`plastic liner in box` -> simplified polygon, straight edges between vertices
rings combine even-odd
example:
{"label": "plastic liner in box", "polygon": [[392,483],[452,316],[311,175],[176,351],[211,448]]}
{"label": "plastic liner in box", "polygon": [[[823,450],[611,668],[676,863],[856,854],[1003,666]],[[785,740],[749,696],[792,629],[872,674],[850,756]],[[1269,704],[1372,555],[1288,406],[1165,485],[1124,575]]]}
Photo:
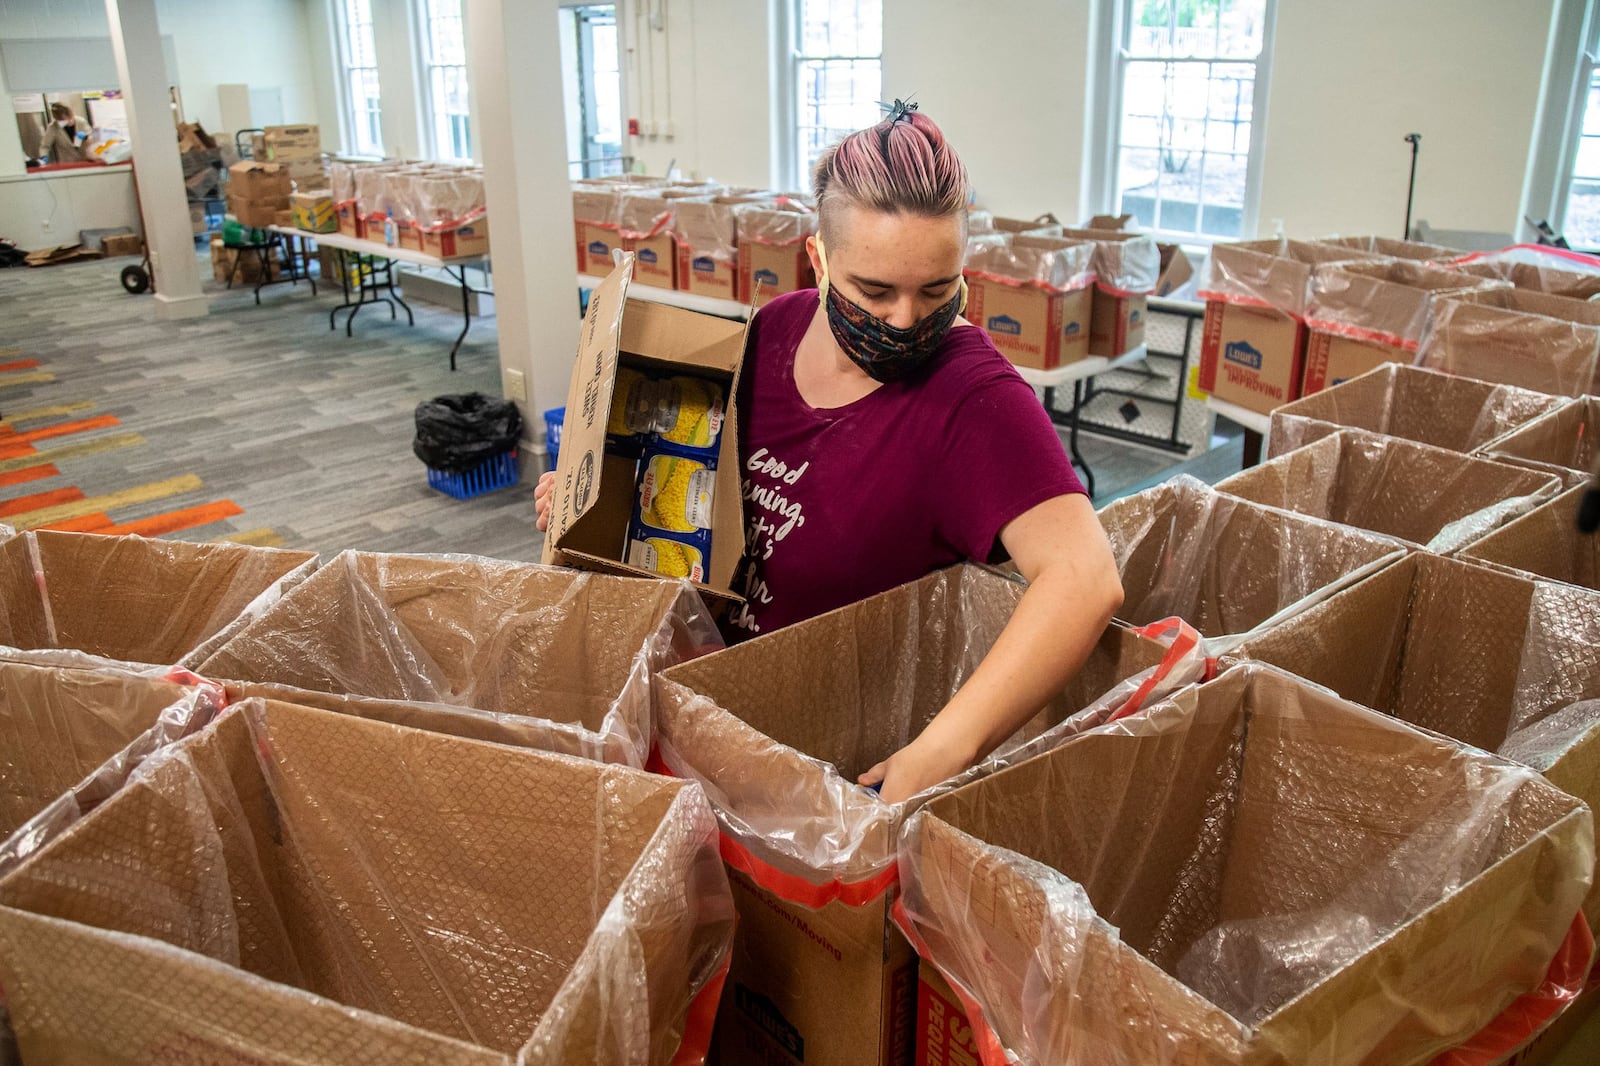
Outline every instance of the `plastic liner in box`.
{"label": "plastic liner in box", "polygon": [[421,231],[434,232],[457,228],[483,216],[487,210],[482,172],[475,170],[459,170],[450,172],[437,172],[417,177],[412,184],[413,222]]}
{"label": "plastic liner in box", "polygon": [[1343,427],[1363,429],[1462,452],[1474,452],[1541,415],[1565,405],[1566,400],[1530,390],[1445,374],[1441,372],[1389,364],[1316,394],[1278,408],[1272,415],[1267,454],[1275,457],[1324,437]]}
{"label": "plastic liner in box", "polygon": [[1586,396],[1530,422],[1483,447],[1481,451],[1488,458],[1550,472],[1562,478],[1568,487],[1584,483],[1596,468],[1595,434],[1600,431],[1600,397]]}
{"label": "plastic liner in box", "polygon": [[127,787],[0,881],[0,970],[23,1057],[29,1062],[286,1061],[308,1064],[668,1062],[699,1061],[732,937],[732,907],[711,812],[700,789],[625,768],[480,743],[284,704],[248,701],[141,767]]}
{"label": "plastic liner in box", "polygon": [[186,672],[153,667],[140,672],[110,669],[73,669],[0,661],[0,875],[117,791],[145,758],[205,725],[225,703],[221,687],[205,684]]}
{"label": "plastic liner in box", "polygon": [[818,230],[818,217],[815,210],[791,197],[780,197],[775,203],[767,205],[757,204],[738,205],[734,210],[738,240],[777,246],[784,246],[801,243]]}
{"label": "plastic liner in box", "polygon": [[1098,289],[1116,296],[1147,294],[1154,292],[1160,275],[1160,251],[1153,237],[1087,229],[1065,229],[1061,235],[1069,239],[1091,241],[1095,248],[1092,265]]}
{"label": "plastic liner in box", "polygon": [[1454,552],[1554,497],[1562,487],[1560,479],[1549,473],[1506,465],[1431,446],[1361,430],[1345,429],[1217,483],[1217,491],[1267,506],[1276,507],[1391,536],[1440,554]]}
{"label": "plastic liner in box", "polygon": [[1577,913],[1594,863],[1589,809],[1522,767],[1426,734],[1254,664],[1076,739],[1043,756],[932,801],[910,819],[901,849],[902,897],[896,919],[977,1012],[987,1064],[1290,1064],[1422,1063],[1471,1039],[1512,1004],[1534,1008],[1523,1037],[1577,995],[1594,945]]}
{"label": "plastic liner in box", "polygon": [[1145,625],[1169,617],[1183,618],[1205,638],[1209,655],[1223,654],[1244,635],[1265,629],[1304,610],[1311,603],[1386,566],[1407,553],[1404,544],[1395,539],[1322,520],[1262,506],[1219,493],[1186,474],[1157,487],[1112,503],[1098,513],[1118,563],[1126,599],[1117,616],[1128,624]]}
{"label": "plastic liner in box", "polygon": [[1512,522],[1462,551],[1462,556],[1590,589],[1600,589],[1600,537],[1579,532],[1578,517],[1587,485],[1579,485]]}
{"label": "plastic liner in box", "polygon": [[614,228],[617,223],[617,211],[621,190],[617,187],[590,185],[574,185],[572,191],[573,210],[575,221]]}
{"label": "plastic liner in box", "polygon": [[1358,236],[1324,238],[1315,243],[1355,249],[1394,259],[1441,264],[1448,263],[1465,255],[1463,251],[1429,243],[1368,235]]}
{"label": "plastic liner in box", "polygon": [[1359,261],[1347,263],[1323,264],[1312,269],[1306,312],[1306,324],[1313,330],[1415,353],[1428,323],[1432,294],[1499,286],[1505,283],[1465,276],[1455,271],[1404,261]]}
{"label": "plastic liner in box", "polygon": [[1518,289],[1498,289],[1436,299],[1431,309],[1429,326],[1418,351],[1417,365],[1487,381],[1501,382],[1561,396],[1579,396],[1597,389],[1596,374],[1600,361],[1600,308],[1581,301]]}
{"label": "plastic liner in box", "polygon": [[[1329,688],[1345,698],[1528,766],[1593,809],[1600,804],[1600,593],[1420,553],[1350,588],[1237,650],[1237,657],[1269,662]],[[1584,909],[1592,927],[1600,926],[1600,890],[1592,890]]]}
{"label": "plastic liner in box", "polygon": [[1358,248],[1346,248],[1285,239],[1270,239],[1214,246],[1210,254],[1207,279],[1199,294],[1202,300],[1273,309],[1296,318],[1303,318],[1309,293],[1309,280],[1312,267],[1316,264],[1372,259],[1374,254]]}
{"label": "plastic liner in box", "polygon": [[984,568],[962,565],[667,671],[658,681],[658,748],[662,768],[705,785],[723,830],[725,858],[782,898],[817,908],[838,899],[857,907],[878,898],[894,884],[894,837],[902,818],[930,795],[1052,745],[1108,715],[1127,712],[1199,677],[1205,668],[1194,638],[1173,630],[1163,641],[1110,627],[1068,689],[977,766],[949,782],[893,806],[856,783],[857,776],[914,739],[979,666],[1025,592],[1021,583]]}
{"label": "plastic liner in box", "polygon": [[107,660],[193,668],[211,649],[276,601],[283,592],[315,570],[316,556],[312,553],[224,544],[201,544],[88,534],[30,531],[0,542],[0,656],[53,665],[90,666]]}
{"label": "plastic liner in box", "polygon": [[737,226],[734,210],[738,203],[731,198],[707,198],[682,199],[674,202],[674,216],[670,226],[674,238],[680,245],[691,249],[695,258],[707,257],[721,263],[731,263],[736,256]]}
{"label": "plastic liner in box", "polygon": [[1451,263],[1452,268],[1481,277],[1490,277],[1508,281],[1517,288],[1585,300],[1600,294],[1600,258],[1547,245],[1515,245],[1498,251],[1476,253],[1464,256]]}
{"label": "plastic liner in box", "polygon": [[1013,286],[1032,286],[1051,293],[1079,290],[1094,284],[1094,243],[1050,237],[1037,238],[1007,233],[973,235],[968,240],[964,273]]}
{"label": "plastic liner in box", "polygon": [[327,692],[472,707],[491,712],[545,720],[548,749],[606,761],[641,765],[651,746],[651,680],[656,671],[723,644],[700,598],[687,583],[624,578],[467,556],[384,555],[346,551],[215,651],[198,669],[207,677],[245,682],[270,682]]}
{"label": "plastic liner in box", "polygon": [[336,205],[356,200],[356,172],[362,164],[334,160],[329,163],[330,194]]}
{"label": "plastic liner in box", "polygon": [[619,233],[623,238],[631,240],[648,240],[668,231],[673,219],[673,201],[663,196],[661,189],[639,192],[625,191],[618,199],[616,221]]}

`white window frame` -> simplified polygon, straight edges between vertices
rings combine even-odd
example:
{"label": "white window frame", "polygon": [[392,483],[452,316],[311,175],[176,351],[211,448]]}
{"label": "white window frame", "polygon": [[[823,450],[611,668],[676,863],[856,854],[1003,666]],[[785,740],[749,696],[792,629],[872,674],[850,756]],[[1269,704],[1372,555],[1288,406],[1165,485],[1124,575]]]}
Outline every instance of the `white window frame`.
{"label": "white window frame", "polygon": [[[434,76],[436,70],[460,70],[464,82],[468,74],[464,55],[462,64],[436,62],[434,47],[431,6],[439,0],[415,0],[416,23],[418,27],[418,64],[423,114],[429,151],[434,159],[447,162],[469,162],[474,160],[473,132],[470,107],[460,115],[466,120],[466,155],[457,155],[450,144],[440,143],[438,122],[441,116],[456,113],[440,111],[441,102],[436,98]],[[466,31],[466,0],[458,0],[464,43]]]}
{"label": "white window frame", "polygon": [[880,84],[883,65],[882,38],[880,34],[880,52],[875,55],[808,55],[801,52],[801,23],[804,0],[786,0],[775,44],[781,60],[779,69],[782,73],[775,102],[782,119],[777,125],[779,140],[774,157],[782,186],[798,191],[810,191],[811,175],[800,147],[801,113],[805,103],[800,82],[800,71],[803,63],[823,61],[875,61],[879,64]]}
{"label": "white window frame", "polygon": [[[355,66],[350,63],[352,55],[348,17],[347,0],[330,0],[334,34],[335,60],[340,116],[344,128],[342,140],[347,155],[383,155],[381,76],[377,62],[376,37],[376,15],[372,10],[372,0],[368,0],[368,12],[372,19],[374,39],[373,65],[369,67]],[[357,114],[357,103],[352,84],[352,73],[359,70],[371,70],[379,82],[378,136],[374,151],[366,151],[360,140],[361,116]]]}
{"label": "white window frame", "polygon": [[1566,108],[1566,121],[1555,184],[1550,223],[1555,232],[1564,234],[1572,186],[1575,179],[1577,154],[1583,138],[1583,129],[1591,81],[1600,71],[1600,11],[1593,2],[1585,4],[1584,25]]}
{"label": "white window frame", "polygon": [[[1128,64],[1132,61],[1149,62],[1148,58],[1133,59],[1127,52],[1133,5],[1139,0],[1112,0],[1096,5],[1098,20],[1092,31],[1098,47],[1093,50],[1091,79],[1098,105],[1090,108],[1091,159],[1086,192],[1087,214],[1119,214],[1123,191],[1120,187],[1121,131],[1124,117],[1123,92]],[[1153,235],[1192,247],[1207,248],[1212,244],[1251,239],[1259,233],[1259,206],[1276,15],[1277,0],[1265,0],[1261,50],[1254,63],[1250,137],[1246,167],[1246,181],[1239,236],[1233,237],[1162,228],[1150,228]],[[1222,62],[1244,64],[1249,60],[1178,59],[1173,62]]]}

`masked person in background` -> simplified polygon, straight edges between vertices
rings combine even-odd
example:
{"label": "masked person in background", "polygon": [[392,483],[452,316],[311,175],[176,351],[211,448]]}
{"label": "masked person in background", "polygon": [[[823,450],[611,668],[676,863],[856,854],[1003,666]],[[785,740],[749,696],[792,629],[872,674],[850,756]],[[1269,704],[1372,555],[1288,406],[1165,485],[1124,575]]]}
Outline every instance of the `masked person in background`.
{"label": "masked person in background", "polygon": [[[859,779],[895,803],[958,773],[990,752],[1065,686],[1082,665],[1123,599],[1110,545],[1046,411],[983,330],[964,319],[967,171],[932,120],[898,101],[882,123],[848,136],[821,157],[814,173],[820,232],[806,243],[820,287],[776,297],[752,321],[738,400],[747,538],[745,605],[734,615],[735,636],[763,634],[912,581],[952,563],[1013,561],[1030,586],[993,648],[960,691],[912,742]],[[541,530],[548,518],[550,479],[536,491]]]}
{"label": "masked person in background", "polygon": [[81,162],[88,158],[84,146],[92,129],[87,121],[73,114],[67,106],[57,103],[51,105],[52,121],[45,131],[42,139],[40,151],[50,164]]}

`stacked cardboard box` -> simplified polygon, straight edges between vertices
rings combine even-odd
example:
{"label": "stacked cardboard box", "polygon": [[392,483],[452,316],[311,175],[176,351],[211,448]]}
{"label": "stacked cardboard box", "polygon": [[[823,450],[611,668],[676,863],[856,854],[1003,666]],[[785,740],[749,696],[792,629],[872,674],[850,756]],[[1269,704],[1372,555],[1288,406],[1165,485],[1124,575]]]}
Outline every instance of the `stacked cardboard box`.
{"label": "stacked cardboard box", "polygon": [[[729,984],[718,1021],[717,1039],[721,1062],[893,1064],[905,1061],[913,1045],[914,965],[909,947],[887,922],[894,891],[896,834],[902,820],[923,798],[889,806],[855,777],[906,744],[943,708],[992,647],[1025,591],[1021,583],[983,568],[958,567],[669,670],[661,678],[658,704],[661,760],[670,772],[705,783],[719,815],[740,920]],[[1163,658],[1163,648],[1123,629],[1109,628],[1075,681],[1000,749],[1001,755],[966,775],[992,773],[1017,751],[1048,750],[1122,701],[1099,699],[1109,688],[1153,669]]]}
{"label": "stacked cardboard box", "polygon": [[1221,481],[1216,490],[1243,499],[1395,537],[1417,547],[1442,554],[1457,551],[1556,496],[1562,483],[1550,473],[1511,466],[1435,447],[1355,429],[1345,429]]}
{"label": "stacked cardboard box", "polygon": [[136,779],[0,881],[0,974],[21,1053],[29,1062],[292,1061],[320,1063],[699,1061],[730,946],[733,919],[727,883],[717,859],[715,820],[700,789],[639,771],[453,737],[288,704],[249,700],[230,709],[214,725],[146,761]]}
{"label": "stacked cardboard box", "polygon": [[1090,241],[1095,245],[1093,268],[1096,277],[1090,328],[1089,354],[1113,358],[1144,345],[1147,296],[1157,290],[1161,269],[1161,253],[1154,240],[1146,236],[1109,229],[1064,229],[1062,237]]}
{"label": "stacked cardboard box", "polygon": [[1504,288],[1471,292],[1434,301],[1427,336],[1420,348],[1417,364],[1483,380],[1503,382],[1557,395],[1576,396],[1600,390],[1600,304],[1529,290]]}
{"label": "stacked cardboard box", "polygon": [[223,153],[215,139],[198,123],[181,123],[178,128],[178,144],[188,200],[199,201],[218,196],[222,183]]}
{"label": "stacked cardboard box", "polygon": [[634,191],[625,189],[620,195],[617,205],[617,223],[624,250],[632,254],[634,259],[633,278],[635,283],[670,289],[677,287],[676,272],[677,258],[670,228],[673,215],[673,199],[665,195],[665,190]]}
{"label": "stacked cardboard box", "polygon": [[1476,452],[1517,427],[1565,405],[1565,400],[1538,392],[1387,363],[1342,384],[1277,409],[1272,417],[1268,443],[1270,456],[1281,455],[1345,427],[1363,429],[1462,452]]}
{"label": "stacked cardboard box", "polygon": [[281,164],[286,168],[297,189],[308,191],[328,188],[328,175],[322,152],[319,127],[315,125],[268,126],[258,137],[261,150],[254,155],[257,160]]}
{"label": "stacked cardboard box", "polygon": [[236,219],[248,226],[263,227],[276,224],[278,212],[291,210],[292,179],[289,170],[282,164],[245,160],[230,166],[227,194],[227,209]]}
{"label": "stacked cardboard box", "polygon": [[293,224],[298,228],[309,232],[320,233],[337,232],[339,222],[331,192],[296,192],[291,197]]}
{"label": "stacked cardboard box", "polygon": [[278,247],[274,247],[263,250],[252,248],[238,248],[227,246],[221,236],[213,236],[210,246],[214,281],[226,284],[254,284],[264,281],[276,281],[282,279],[284,266]]}
{"label": "stacked cardboard box", "polygon": [[1311,395],[1386,363],[1409,363],[1414,360],[1435,298],[1489,287],[1505,287],[1503,282],[1473,279],[1460,273],[1401,260],[1322,264],[1312,270],[1306,317],[1309,332],[1301,395]]}
{"label": "stacked cardboard box", "polygon": [[816,278],[806,247],[807,239],[817,231],[818,220],[814,210],[792,197],[784,197],[769,205],[745,205],[735,209],[738,246],[738,299],[745,304],[763,304],[775,296],[816,286]]}
{"label": "stacked cardboard box", "polygon": [[1563,405],[1492,442],[1481,450],[1486,456],[1498,461],[1527,466],[1555,474],[1569,487],[1584,482],[1596,469],[1598,457],[1594,440],[1600,431],[1600,397],[1587,396],[1571,403]]}
{"label": "stacked cardboard box", "polygon": [[[902,846],[903,921],[931,960],[982,1010],[976,1042],[988,1060],[1135,1066],[1151,1063],[1422,1062],[1465,1042],[1551,978],[1571,995],[1586,976],[1589,946],[1571,949],[1589,879],[1591,818],[1585,807],[1529,770],[1417,731],[1266,667],[1248,664],[1118,724],[1090,732],[1040,758],[932,800],[912,819]],[[1524,1036],[1549,1015],[1549,1003],[1542,1018],[1512,1017]]]}
{"label": "stacked cardboard box", "polygon": [[1600,589],[1600,537],[1581,532],[1579,521],[1587,486],[1578,485],[1462,551],[1462,556],[1589,589]]}
{"label": "stacked cardboard box", "polygon": [[744,195],[723,195],[681,199],[674,201],[674,214],[671,229],[678,255],[677,280],[680,290],[710,297],[731,300],[737,298],[739,281],[737,207],[744,204],[766,205],[770,199],[762,194]]}
{"label": "stacked cardboard box", "polygon": [[1088,357],[1093,294],[1095,244],[1071,239],[995,233],[970,237],[964,274],[970,291],[966,316],[989,333],[997,348],[1016,366],[1050,371]]}

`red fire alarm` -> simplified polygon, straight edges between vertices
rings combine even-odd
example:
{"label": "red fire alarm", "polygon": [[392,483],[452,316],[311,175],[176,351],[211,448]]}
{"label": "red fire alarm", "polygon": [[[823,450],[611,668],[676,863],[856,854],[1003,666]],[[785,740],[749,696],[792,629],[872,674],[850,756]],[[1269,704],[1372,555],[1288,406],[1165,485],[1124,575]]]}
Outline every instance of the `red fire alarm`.
{"label": "red fire alarm", "polygon": [[630,118],[628,121],[628,127],[627,131],[630,136],[640,136],[640,121],[636,118]]}

